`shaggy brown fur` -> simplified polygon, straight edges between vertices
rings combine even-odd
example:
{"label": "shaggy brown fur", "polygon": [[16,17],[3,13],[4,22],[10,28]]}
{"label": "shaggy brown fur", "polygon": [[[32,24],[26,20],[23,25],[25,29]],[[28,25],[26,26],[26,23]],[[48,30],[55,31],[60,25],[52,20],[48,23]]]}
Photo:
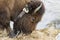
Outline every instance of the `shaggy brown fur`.
{"label": "shaggy brown fur", "polygon": [[20,13],[25,6],[26,4],[30,4],[28,5],[32,7],[29,8],[32,8],[30,12],[29,13],[24,15],[23,17],[18,19],[14,24],[14,27],[13,32],[10,33],[10,36],[14,37],[17,33],[18,31],[22,32],[21,31],[26,34],[31,33],[35,28],[37,23],[40,21],[43,14],[45,10],[44,5],[42,5],[42,7],[38,10],[39,11],[34,14],[33,15],[33,11],[41,4],[41,1],[39,0],[0,0],[0,27],[3,28],[8,28],[9,26],[9,24],[10,20],[14,21],[14,20]]}
{"label": "shaggy brown fur", "polygon": [[37,2],[32,2],[31,1],[30,6],[33,6],[29,8],[33,8],[32,9],[29,13],[24,15],[23,17],[16,21],[14,25],[14,29],[16,29],[22,31],[24,33],[31,33],[35,28],[36,24],[40,21],[42,16],[44,12],[44,9],[43,4],[41,8],[37,13],[33,14],[34,9],[38,7],[39,6],[41,2],[35,1]]}
{"label": "shaggy brown fur", "polygon": [[26,3],[30,1],[31,0],[0,0],[0,29],[2,29],[7,28],[7,30],[10,22],[11,19],[13,21],[22,10]]}
{"label": "shaggy brown fur", "polygon": [[0,29],[3,28],[1,29],[8,28],[7,26],[9,26],[10,16],[10,12],[8,7],[4,0],[0,0]]}
{"label": "shaggy brown fur", "polygon": [[28,3],[27,3],[30,7],[31,11],[27,14],[23,15],[23,17],[18,19],[14,24],[14,31],[12,31],[10,35],[12,35],[12,37],[16,35],[18,32],[18,30],[21,34],[21,31],[26,34],[30,34],[34,29],[35,31],[36,25],[39,21],[40,21],[43,14],[45,10],[44,5],[42,5],[42,7],[38,10],[39,11],[34,14],[35,13],[33,13],[36,8],[43,2],[39,1],[32,1]]}

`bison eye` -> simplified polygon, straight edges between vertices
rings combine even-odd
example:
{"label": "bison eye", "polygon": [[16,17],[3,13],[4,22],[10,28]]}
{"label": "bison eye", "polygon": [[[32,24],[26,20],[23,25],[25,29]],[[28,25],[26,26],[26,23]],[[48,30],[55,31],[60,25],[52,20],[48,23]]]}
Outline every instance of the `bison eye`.
{"label": "bison eye", "polygon": [[35,20],[34,16],[31,20],[31,21],[33,24]]}

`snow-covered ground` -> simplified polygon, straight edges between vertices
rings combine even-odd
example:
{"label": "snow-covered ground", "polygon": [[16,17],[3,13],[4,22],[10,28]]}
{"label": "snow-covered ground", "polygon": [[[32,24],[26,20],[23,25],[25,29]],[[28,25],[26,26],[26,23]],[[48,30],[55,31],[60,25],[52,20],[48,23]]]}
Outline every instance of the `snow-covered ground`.
{"label": "snow-covered ground", "polygon": [[37,28],[35,28],[39,30],[45,28],[46,28],[47,24],[49,24],[51,21],[60,20],[60,0],[42,0],[45,6],[45,10],[46,8],[45,13],[46,14],[44,14],[42,19],[41,22],[40,21],[37,25]]}

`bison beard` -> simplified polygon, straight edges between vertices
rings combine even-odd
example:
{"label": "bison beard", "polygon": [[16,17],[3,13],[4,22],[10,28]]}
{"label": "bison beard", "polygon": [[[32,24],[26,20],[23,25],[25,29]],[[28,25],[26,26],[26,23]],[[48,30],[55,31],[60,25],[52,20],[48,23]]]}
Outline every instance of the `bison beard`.
{"label": "bison beard", "polygon": [[[26,34],[30,34],[34,29],[35,31],[36,24],[40,21],[43,14],[45,10],[44,6],[42,2],[39,0],[0,0],[0,28],[4,29],[3,28],[9,29],[7,28],[11,29],[9,27],[10,20],[14,21],[14,24],[13,31],[9,33],[9,37],[15,37],[17,35],[18,31],[20,35],[21,31]],[[21,18],[18,18],[15,22],[14,20],[21,12],[23,8],[24,8],[26,4],[30,7],[27,8],[29,8],[29,12],[24,14]],[[40,9],[35,13],[34,14],[35,9],[41,5],[41,2],[42,4],[42,5]]]}

